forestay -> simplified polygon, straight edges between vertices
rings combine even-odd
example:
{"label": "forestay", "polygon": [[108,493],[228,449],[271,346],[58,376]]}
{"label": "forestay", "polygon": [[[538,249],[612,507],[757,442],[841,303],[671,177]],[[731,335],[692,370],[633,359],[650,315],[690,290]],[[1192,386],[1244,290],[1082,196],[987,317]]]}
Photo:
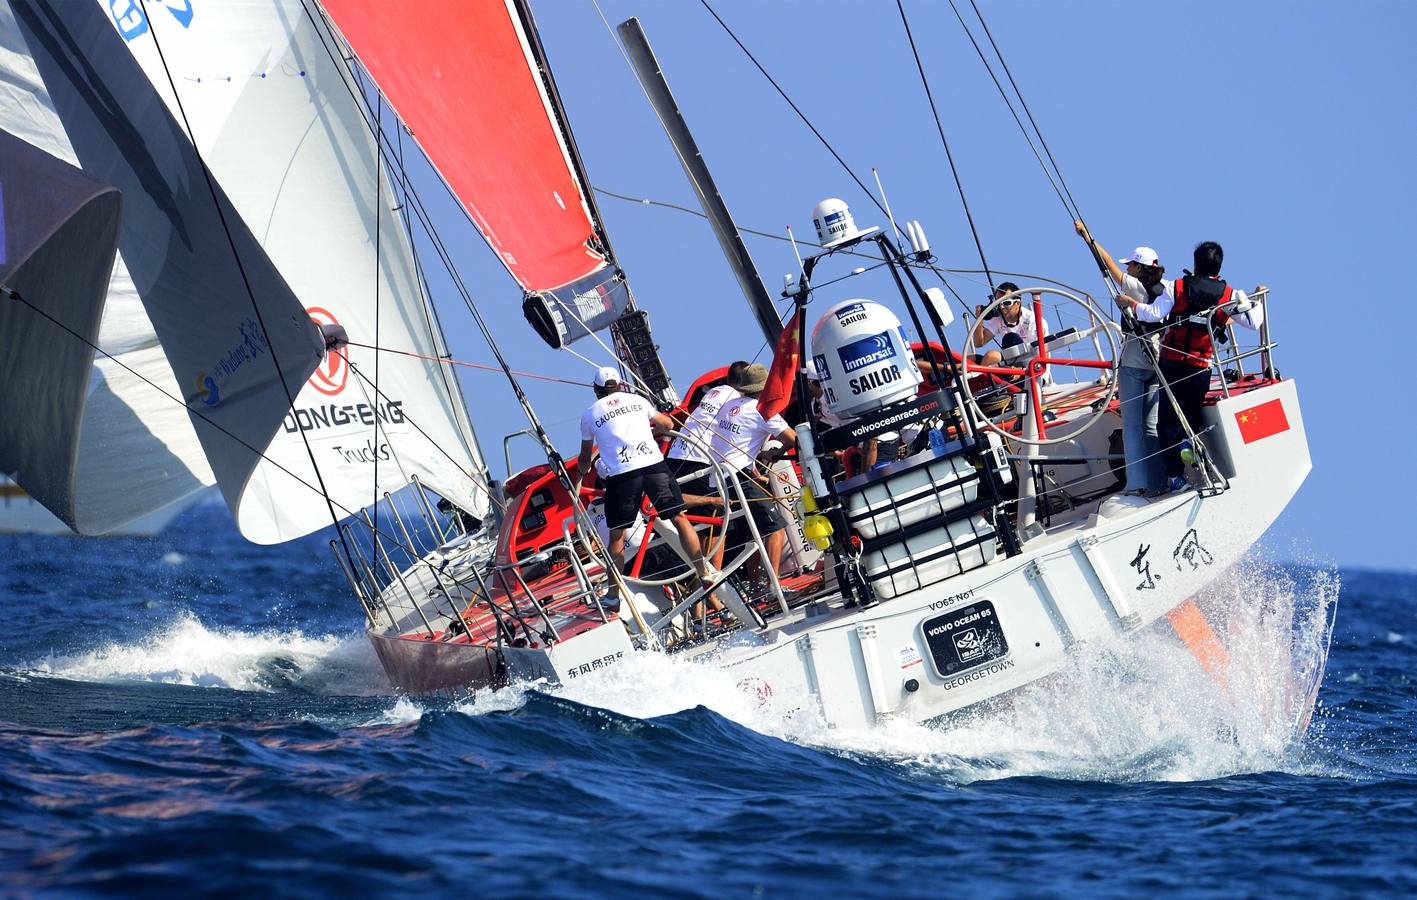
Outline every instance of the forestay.
{"label": "forestay", "polygon": [[370,3],[359,0],[321,0],[332,21],[515,280],[526,292],[545,295],[562,316],[566,342],[608,325],[628,307],[628,291],[598,233],[588,195],[538,56],[528,9],[516,0],[449,3],[438,0],[408,0],[398,3]]}
{"label": "forestay", "polygon": [[[349,74],[322,19],[296,0],[232,0],[197,6],[186,16],[158,4],[115,11],[112,23],[173,112],[184,113],[203,158],[306,311],[317,323],[342,325],[352,342],[434,357],[444,354],[442,343],[420,289],[409,240],[395,211],[398,201],[380,165],[376,143]],[[330,508],[313,485],[323,484],[341,517],[408,484],[413,476],[477,516],[487,511],[486,474],[455,378],[439,363],[355,346],[329,356],[305,384],[233,509],[244,536],[261,544],[288,540],[331,524]]]}

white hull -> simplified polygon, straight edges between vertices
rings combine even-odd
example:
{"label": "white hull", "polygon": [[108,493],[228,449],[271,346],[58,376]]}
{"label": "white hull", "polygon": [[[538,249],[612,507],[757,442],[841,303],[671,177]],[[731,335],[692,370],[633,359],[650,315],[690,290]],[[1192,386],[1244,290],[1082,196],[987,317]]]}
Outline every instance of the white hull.
{"label": "white hull", "polygon": [[[1230,484],[1226,491],[1208,497],[1189,491],[1133,507],[1114,506],[1115,516],[1088,516],[1029,542],[1018,557],[997,557],[991,564],[865,609],[842,609],[739,637],[697,652],[705,661],[742,674],[744,682],[777,698],[799,697],[832,725],[860,728],[889,717],[926,721],[1023,686],[1058,671],[1081,645],[1109,641],[1143,628],[1195,595],[1246,553],[1286,506],[1311,468],[1294,382],[1287,381],[1223,400],[1205,410],[1213,429],[1205,438]],[[607,665],[602,628],[543,651],[521,650],[506,659],[513,677],[575,678]],[[1246,444],[1239,434],[1234,413],[1277,398],[1282,399],[1289,430]]]}

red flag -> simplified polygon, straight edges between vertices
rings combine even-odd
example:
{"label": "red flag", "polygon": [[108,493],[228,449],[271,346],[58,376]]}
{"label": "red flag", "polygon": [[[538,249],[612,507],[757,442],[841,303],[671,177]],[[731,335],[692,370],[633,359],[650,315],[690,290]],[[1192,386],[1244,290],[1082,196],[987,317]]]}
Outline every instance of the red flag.
{"label": "red flag", "polygon": [[1280,399],[1277,398],[1235,413],[1236,420],[1242,440],[1246,444],[1289,430],[1290,427]]}
{"label": "red flag", "polygon": [[796,380],[795,376],[800,366],[800,347],[798,341],[798,322],[801,311],[797,311],[787,322],[776,343],[774,356],[765,385],[758,399],[758,412],[765,418],[770,418],[784,411],[791,401]]}

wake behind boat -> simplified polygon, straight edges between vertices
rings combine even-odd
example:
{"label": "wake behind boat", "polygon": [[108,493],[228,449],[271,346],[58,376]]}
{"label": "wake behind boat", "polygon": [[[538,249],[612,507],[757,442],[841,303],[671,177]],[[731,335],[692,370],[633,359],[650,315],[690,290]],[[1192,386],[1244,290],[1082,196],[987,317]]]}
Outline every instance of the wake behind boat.
{"label": "wake behind boat", "polygon": [[[984,356],[973,326],[952,341],[949,328],[970,311],[951,287],[918,221],[859,229],[840,200],[817,208],[818,238],[784,294],[794,311],[780,319],[695,148],[649,47],[630,22],[620,32],[743,286],[752,317],[775,350],[772,400],[790,418],[798,445],[767,471],[772,497],[754,495],[749,471],[707,454],[719,510],[690,516],[719,565],[701,579],[674,529],[649,504],[623,573],[594,524],[600,480],[559,453],[460,278],[385,128],[389,108],[521,287],[527,320],[554,348],[607,334],[632,383],[683,420],[727,373],[707,373],[679,400],[608,238],[527,4],[473,4],[425,18],[385,5],[287,2],[252,11],[110,16],[104,4],[10,5],[3,23],[21,95],[0,127],[42,123],[25,171],[6,170],[6,194],[34,175],[78,186],[51,226],[25,232],[33,251],[0,274],[13,298],[8,315],[74,348],[73,358],[33,358],[76,410],[72,429],[8,436],[4,468],[78,527],[74,493],[92,366],[114,359],[97,324],[108,293],[95,266],[85,290],[64,292],[60,225],[90,214],[93,197],[125,196],[125,216],[100,219],[134,283],[179,389],[152,387],[188,412],[173,435],[195,437],[245,536],[269,544],[335,524],[334,553],[368,619],[368,634],[392,683],[413,693],[492,685],[515,679],[587,679],[637,653],[671,653],[734,671],[745,690],[787,698],[838,726],[941,716],[1055,673],[1080,647],[1125,637],[1165,617],[1202,664],[1224,678],[1218,637],[1189,599],[1247,552],[1301,485],[1310,461],[1294,382],[1277,376],[1267,294],[1222,299],[1169,328],[1224,329],[1228,317],[1253,311],[1262,321],[1257,344],[1230,342],[1190,376],[1201,412],[1185,423],[1186,477],[1170,494],[1124,495],[1115,440],[1127,413],[1117,400],[1118,348],[1130,338],[1086,291],[1036,279],[997,294],[972,325],[1016,301],[1061,327]],[[417,252],[433,247],[497,359],[547,463],[492,483],[456,381]],[[776,503],[790,525],[783,569],[750,508]],[[884,443],[901,449],[878,467],[847,475],[839,457]],[[139,515],[142,506],[117,488],[103,495],[106,521]],[[243,73],[239,84],[199,77],[219,50],[223,71]],[[456,95],[429,94],[438,78],[462,87]],[[828,416],[812,413],[815,378]],[[1180,383],[1170,382],[1163,401],[1179,405]],[[1312,694],[1292,725],[1302,731]]]}

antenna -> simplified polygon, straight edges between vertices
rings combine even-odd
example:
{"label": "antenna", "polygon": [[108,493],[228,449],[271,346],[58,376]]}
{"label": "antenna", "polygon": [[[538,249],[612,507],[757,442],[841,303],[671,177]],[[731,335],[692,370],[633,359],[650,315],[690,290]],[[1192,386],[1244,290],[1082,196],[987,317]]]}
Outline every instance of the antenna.
{"label": "antenna", "polygon": [[805,284],[805,272],[803,260],[790,224],[787,224],[786,230],[799,266],[799,270],[803,275],[803,280]]}
{"label": "antenna", "polygon": [[870,169],[875,180],[882,199],[882,203],[895,235],[897,247],[901,242],[901,232],[895,221],[879,175],[877,170],[874,166]]}

